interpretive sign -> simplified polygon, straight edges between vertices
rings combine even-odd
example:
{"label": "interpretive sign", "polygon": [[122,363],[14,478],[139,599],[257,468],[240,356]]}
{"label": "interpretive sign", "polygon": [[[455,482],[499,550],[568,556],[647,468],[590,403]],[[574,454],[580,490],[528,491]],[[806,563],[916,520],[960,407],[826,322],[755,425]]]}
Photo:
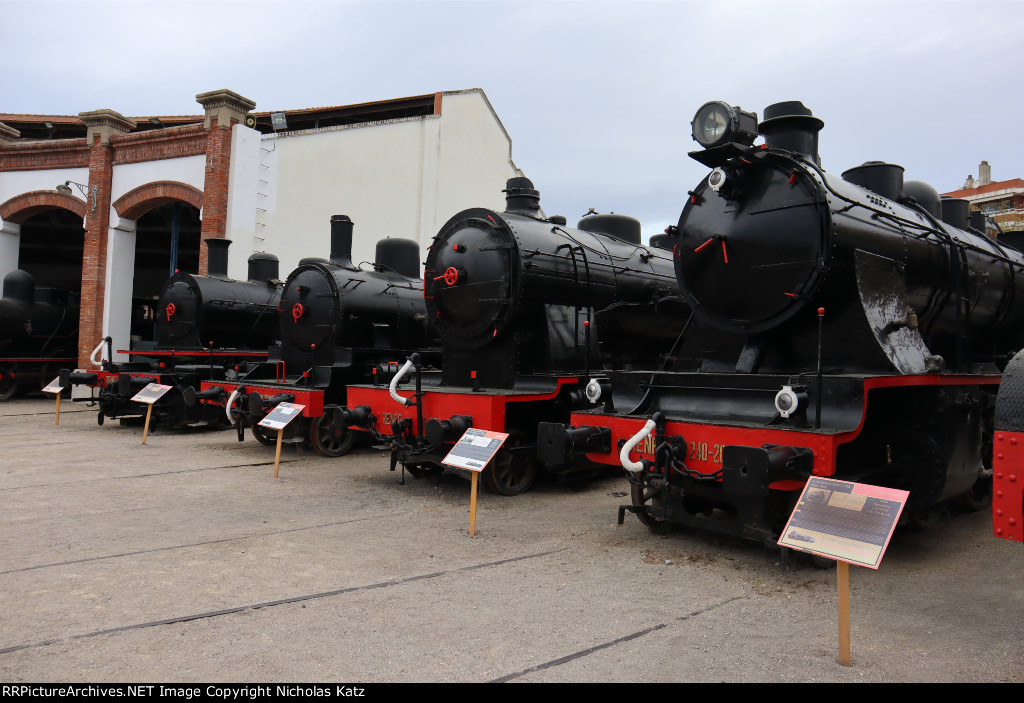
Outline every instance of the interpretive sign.
{"label": "interpretive sign", "polygon": [[443,464],[472,471],[471,479],[470,523],[469,532],[470,537],[475,537],[476,511],[478,477],[500,448],[509,435],[505,433],[490,431],[474,428],[469,428],[442,461]]}
{"label": "interpretive sign", "polygon": [[307,406],[298,404],[293,404],[282,402],[263,418],[258,424],[269,429],[281,430],[296,418],[300,416],[302,410]]}
{"label": "interpretive sign", "polygon": [[64,386],[60,385],[60,381],[59,376],[51,381],[48,385],[41,389],[44,393],[60,393],[63,389]]}
{"label": "interpretive sign", "polygon": [[505,433],[489,431],[473,428],[469,428],[441,463],[475,472],[481,472],[500,448],[509,435]]}
{"label": "interpretive sign", "polygon": [[56,401],[55,425],[59,425],[61,393],[64,387],[60,383],[60,379],[59,376],[52,380],[48,385],[41,389],[42,392],[54,394]]}
{"label": "interpretive sign", "polygon": [[145,422],[142,443],[146,445],[149,430],[153,404],[170,390],[173,386],[150,383],[130,399],[133,401],[148,404]]}
{"label": "interpretive sign", "polygon": [[151,405],[158,400],[170,390],[173,386],[150,383],[136,394],[131,400]]}
{"label": "interpretive sign", "polygon": [[874,569],[878,567],[909,494],[906,491],[813,476],[808,482],[778,542],[779,545]]}

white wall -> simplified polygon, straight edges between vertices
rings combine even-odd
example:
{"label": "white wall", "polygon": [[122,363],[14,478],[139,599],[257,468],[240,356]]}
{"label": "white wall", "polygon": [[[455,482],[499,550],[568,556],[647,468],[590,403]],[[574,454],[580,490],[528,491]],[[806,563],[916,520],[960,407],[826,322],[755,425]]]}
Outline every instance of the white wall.
{"label": "white wall", "polygon": [[[136,163],[115,165],[112,172],[111,197],[112,203],[135,188],[157,181],[175,181],[185,183],[203,191],[205,184],[205,164],[206,160],[204,155],[193,156]],[[111,207],[110,222],[117,222],[117,213]]]}
{"label": "white wall", "polygon": [[[55,190],[56,186],[70,180],[84,184],[88,183],[88,168],[69,168],[67,169],[49,169],[7,172],[0,172],[0,203],[5,202],[11,198],[33,191],[42,190]],[[78,189],[72,186],[73,196],[85,201],[84,197]]]}
{"label": "white wall", "polygon": [[232,278],[245,280],[247,276],[247,259],[250,253],[264,250],[264,242],[257,232],[263,226],[257,227],[258,210],[264,209],[268,190],[265,184],[268,173],[261,161],[261,152],[264,146],[259,132],[237,123],[232,130],[231,158],[226,222],[226,237],[230,240],[228,274]]}
{"label": "white wall", "polygon": [[[504,209],[504,181],[517,174],[510,158],[510,141],[480,90],[443,94],[441,115],[390,121],[375,124],[266,136],[261,139],[259,192],[254,241],[280,258],[282,278],[305,256],[327,257],[330,252],[330,216],[346,214],[354,221],[353,261],[373,261],[377,240],[390,236],[417,239],[423,251],[446,220],[463,208],[478,206]],[[241,244],[245,231],[233,228],[231,238]],[[236,251],[231,261],[244,260]],[[238,222],[243,218],[241,212],[233,212]]]}
{"label": "white wall", "polygon": [[[11,172],[0,172],[0,203],[29,192],[43,190],[55,190],[56,186],[67,181],[73,181],[84,184],[88,182],[88,168],[69,168]],[[12,223],[6,223],[0,220],[0,283],[6,274],[18,268],[18,263],[20,244],[20,227]],[[84,202],[89,202],[78,189],[72,186],[73,196]]]}
{"label": "white wall", "polygon": [[112,336],[115,361],[127,361],[129,357],[116,351],[129,349],[134,273],[136,234],[133,221],[120,221],[118,228],[113,227],[109,230],[104,298],[103,325],[103,336]]}

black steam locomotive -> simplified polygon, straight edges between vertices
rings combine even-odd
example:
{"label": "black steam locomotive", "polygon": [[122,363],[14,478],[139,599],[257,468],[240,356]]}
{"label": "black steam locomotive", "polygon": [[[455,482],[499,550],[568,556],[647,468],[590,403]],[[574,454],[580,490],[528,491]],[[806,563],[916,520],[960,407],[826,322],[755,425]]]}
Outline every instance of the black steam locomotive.
{"label": "black steam locomotive", "polygon": [[[633,494],[629,510],[648,526],[665,520],[773,544],[808,477],[821,475],[910,491],[905,516],[926,519],[948,499],[958,498],[978,510],[990,499],[994,403],[1004,365],[1024,341],[1024,308],[1017,287],[1024,284],[1024,255],[970,228],[965,201],[942,201],[929,185],[904,181],[902,167],[871,161],[836,178],[821,169],[817,146],[823,122],[797,101],[768,106],[764,118],[715,101],[700,108],[693,122],[693,136],[705,148],[689,154],[711,171],[691,193],[677,225],[668,231],[678,283],[692,309],[676,348],[657,367],[614,373],[601,393],[604,408],[573,413],[569,427],[549,423],[541,431],[543,460],[556,463],[575,453],[625,469]],[[766,143],[753,145],[759,133]]]}
{"label": "black steam locomotive", "polygon": [[[540,211],[539,194],[526,177],[508,180],[504,213],[476,207],[453,216],[434,238],[426,261],[424,281],[427,314],[443,341],[444,364],[440,372],[425,372],[419,359],[411,359],[393,380],[397,381],[413,370],[416,389],[412,396],[399,394],[395,387],[350,386],[347,420],[393,445],[392,469],[399,462],[415,476],[445,468],[441,461],[468,427],[508,433],[505,446],[484,471],[484,480],[491,491],[512,496],[528,490],[540,471],[535,456],[538,421],[566,421],[572,409],[588,407],[583,389],[592,369],[641,363],[670,348],[679,328],[672,321],[684,306],[675,283],[669,251],[641,246],[639,221],[620,215],[594,215],[584,218],[575,229],[566,227],[565,217],[544,217]],[[568,463],[548,468],[555,473],[565,473],[577,468]],[[600,328],[606,341],[598,346],[591,327]],[[628,341],[637,334],[646,337],[644,346]]]}
{"label": "black steam locomotive", "polygon": [[[95,372],[64,373],[68,383],[95,388],[99,405],[98,422],[102,425],[105,418],[141,417],[145,415],[147,406],[130,399],[151,382],[173,387],[153,405],[153,422],[168,425],[224,425],[222,413],[195,402],[196,390],[203,380],[224,380],[235,376],[239,368],[266,359],[268,347],[276,341],[278,333],[278,307],[282,286],[278,278],[278,260],[273,254],[255,253],[249,257],[248,281],[231,280],[227,273],[229,239],[207,239],[209,254],[209,276],[202,276],[178,272],[166,282],[156,307],[155,321],[156,341],[151,349],[136,349],[124,352],[132,360],[125,362],[102,361],[101,369]],[[107,337],[107,360],[114,356]]]}
{"label": "black steam locomotive", "polygon": [[240,441],[247,425],[262,444],[276,444],[276,436],[270,435],[257,423],[281,401],[303,405],[302,417],[286,426],[284,439],[295,444],[308,440],[321,455],[342,456],[350,450],[356,437],[344,421],[340,410],[347,402],[347,385],[384,378],[398,368],[396,360],[420,348],[426,361],[439,361],[428,321],[419,274],[419,245],[413,240],[390,238],[377,242],[374,270],[364,270],[351,261],[353,223],[348,216],[338,215],[331,218],[331,260],[305,258],[286,280],[280,303],[280,346],[270,349],[270,358],[233,383],[204,382],[198,399],[208,406],[219,404],[236,425]]}
{"label": "black steam locomotive", "polygon": [[35,286],[34,278],[27,272],[19,269],[6,274],[3,283],[3,296],[0,300],[0,402],[7,401],[20,391],[38,390],[55,377],[60,368],[76,361],[79,314],[79,296],[63,289]]}

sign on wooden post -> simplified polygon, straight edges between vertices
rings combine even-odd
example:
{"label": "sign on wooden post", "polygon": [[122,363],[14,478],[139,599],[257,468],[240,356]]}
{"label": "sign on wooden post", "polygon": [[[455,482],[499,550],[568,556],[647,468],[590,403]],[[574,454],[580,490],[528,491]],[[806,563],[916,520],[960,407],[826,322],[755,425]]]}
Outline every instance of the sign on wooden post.
{"label": "sign on wooden post", "polygon": [[147,404],[147,409],[142,444],[146,444],[153,405],[158,400],[170,390],[173,386],[150,383],[130,399],[135,402],[139,402]]}
{"label": "sign on wooden post", "polygon": [[282,402],[257,423],[260,427],[277,430],[277,439],[274,472],[273,477],[278,479],[279,465],[283,439],[283,430],[288,424],[301,415],[301,411],[307,406]]}
{"label": "sign on wooden post", "polygon": [[493,458],[509,435],[505,433],[489,431],[469,427],[442,462],[444,464],[472,471],[471,482],[471,499],[469,536],[475,537],[476,507],[478,476]]}
{"label": "sign on wooden post", "polygon": [[839,635],[840,663],[844,666],[851,666],[850,650],[849,563],[877,570],[909,494],[905,491],[812,476],[808,481],[778,541],[778,545],[837,560],[837,584],[839,600]]}
{"label": "sign on wooden post", "polygon": [[64,387],[60,385],[60,378],[58,377],[50,382],[46,387],[42,388],[42,392],[55,394],[56,400],[56,413],[55,425],[59,425],[61,393]]}

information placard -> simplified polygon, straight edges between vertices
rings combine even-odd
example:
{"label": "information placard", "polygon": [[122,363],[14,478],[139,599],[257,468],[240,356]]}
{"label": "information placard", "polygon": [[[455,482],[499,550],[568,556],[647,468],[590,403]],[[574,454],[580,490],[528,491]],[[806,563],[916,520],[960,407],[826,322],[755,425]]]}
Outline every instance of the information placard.
{"label": "information placard", "polygon": [[779,540],[779,545],[874,569],[878,567],[909,494],[906,491],[813,476],[808,482]]}
{"label": "information placard", "polygon": [[441,463],[475,472],[482,471],[500,448],[509,435],[505,433],[469,428]]}
{"label": "information placard", "polygon": [[41,389],[42,392],[49,393],[60,393],[64,387],[60,383],[60,378],[58,377],[52,380],[48,385]]}
{"label": "information placard", "polygon": [[300,416],[302,410],[307,406],[298,404],[294,404],[282,402],[278,405],[259,422],[258,425],[269,429],[278,430],[282,429],[296,418]]}
{"label": "information placard", "polygon": [[152,405],[170,390],[173,386],[150,383],[130,399],[133,401]]}

